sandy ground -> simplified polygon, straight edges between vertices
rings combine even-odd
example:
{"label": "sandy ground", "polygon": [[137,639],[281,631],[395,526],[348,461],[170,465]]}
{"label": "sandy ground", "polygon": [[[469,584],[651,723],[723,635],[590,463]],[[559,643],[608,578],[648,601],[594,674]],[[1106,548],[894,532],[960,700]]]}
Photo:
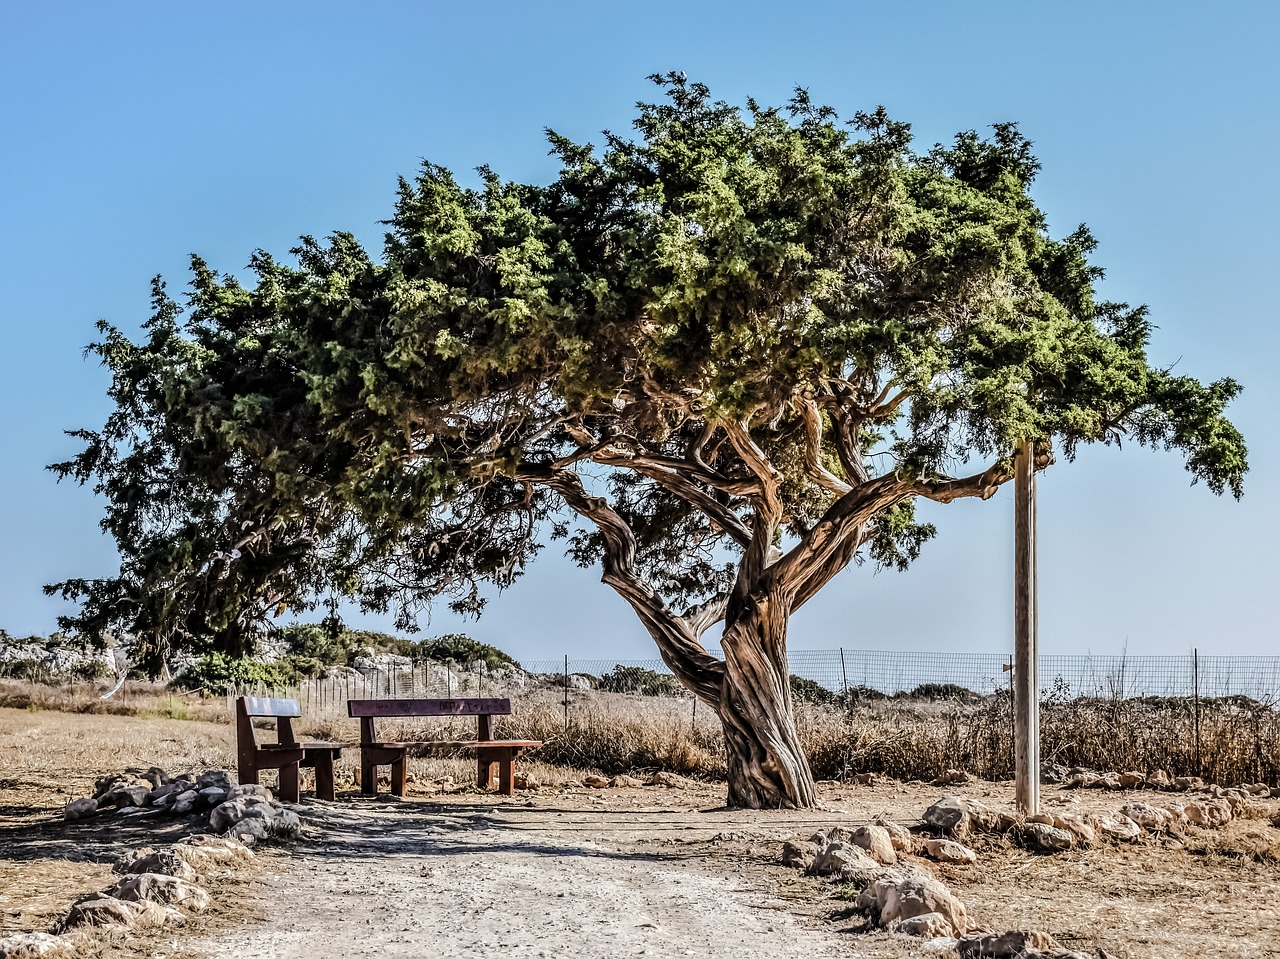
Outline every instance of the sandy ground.
{"label": "sandy ground", "polygon": [[[388,805],[356,802],[350,807],[311,808],[308,820],[324,829],[325,843],[276,862],[257,895],[265,921],[183,944],[183,956],[318,959],[334,956],[470,957],[491,955],[607,959],[620,956],[701,957],[768,955],[779,959],[867,955],[829,924],[790,912],[776,882],[690,857],[684,849],[657,851],[667,839],[689,839],[691,831],[709,839],[733,824],[734,814],[707,813],[691,826],[685,810],[601,811],[510,804],[481,810],[424,803]],[[631,837],[623,846],[606,841],[609,835]]]}

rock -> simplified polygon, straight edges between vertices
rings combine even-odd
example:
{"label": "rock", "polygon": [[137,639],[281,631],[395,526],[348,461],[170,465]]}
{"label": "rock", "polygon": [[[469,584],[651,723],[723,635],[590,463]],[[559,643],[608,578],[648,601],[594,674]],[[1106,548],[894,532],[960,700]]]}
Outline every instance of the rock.
{"label": "rock", "polygon": [[972,831],[989,831],[998,823],[999,818],[993,810],[976,800],[958,796],[951,796],[938,801],[926,810],[922,818],[926,826],[938,832],[963,838]]}
{"label": "rock", "polygon": [[246,810],[245,800],[234,800],[221,803],[211,811],[209,820],[211,829],[218,833],[224,832],[244,818]]}
{"label": "rock", "polygon": [[1088,848],[1097,844],[1097,834],[1093,825],[1082,817],[1074,814],[1064,813],[1053,817],[1052,825],[1057,829],[1067,832],[1072,836],[1076,846]]}
{"label": "rock", "polygon": [[1049,762],[1041,764],[1040,779],[1040,783],[1055,785],[1065,782],[1070,773],[1068,768],[1060,764]]}
{"label": "rock", "polygon": [[1031,950],[1056,950],[1060,947],[1051,935],[1037,931],[1011,931],[1000,934],[986,933],[976,933],[963,936],[957,945],[957,952],[962,959],[977,959],[977,957],[997,957],[997,959],[1009,959],[1024,955]]}
{"label": "rock", "polygon": [[203,879],[225,876],[239,865],[254,859],[254,853],[244,844],[232,837],[222,837],[207,835],[196,835],[174,845],[171,850],[192,868]]}
{"label": "rock", "polygon": [[225,801],[254,797],[269,802],[273,802],[275,797],[270,788],[252,782],[251,784],[238,784],[231,787],[225,794]]}
{"label": "rock", "polygon": [[648,780],[647,785],[654,786],[660,786],[668,788],[685,789],[688,785],[688,780],[667,771],[659,771]]}
{"label": "rock", "polygon": [[190,882],[198,878],[198,874],[195,868],[181,855],[173,847],[143,855],[124,866],[122,871],[127,874],[157,874],[171,876]]}
{"label": "rock", "polygon": [[1039,813],[1026,816],[1026,822],[1031,823],[1039,823],[1049,825],[1054,825],[1054,817],[1046,813]]}
{"label": "rock", "polygon": [[159,767],[152,766],[136,775],[147,781],[153,790],[162,786],[168,782],[169,778],[165,771]]}
{"label": "rock", "polygon": [[541,783],[527,773],[515,773],[513,777],[513,785],[515,789],[524,790],[536,790],[540,788]]}
{"label": "rock", "polygon": [[882,864],[891,865],[897,862],[897,857],[892,840],[887,830],[880,825],[872,824],[860,827],[853,832],[850,838],[853,843],[867,851],[872,858]]}
{"label": "rock", "polygon": [[1122,781],[1120,774],[1115,772],[1107,772],[1092,784],[1095,788],[1100,788],[1112,791],[1118,791],[1123,788]]}
{"label": "rock", "polygon": [[39,957],[60,957],[73,955],[74,943],[59,936],[38,932],[13,934],[0,939],[0,959],[39,959]]}
{"label": "rock", "polygon": [[1122,813],[1097,818],[1093,824],[1098,831],[1118,841],[1131,842],[1139,838],[1142,834],[1142,828]]}
{"label": "rock", "polygon": [[808,841],[788,841],[783,843],[782,856],[782,864],[804,870],[809,870],[820,851],[820,847],[817,843]]}
{"label": "rock", "polygon": [[109,789],[98,801],[99,807],[115,806],[121,808],[129,806],[142,807],[148,804],[150,800],[151,789],[149,785],[137,784],[119,784]]}
{"label": "rock", "polygon": [[177,815],[187,815],[199,807],[201,798],[198,792],[192,788],[177,795],[170,807],[172,812]]}
{"label": "rock", "polygon": [[211,809],[228,800],[229,790],[219,786],[207,786],[197,790],[197,794],[199,798],[199,802],[204,806]]}
{"label": "rock", "polygon": [[1062,784],[1062,788],[1067,789],[1086,788],[1090,788],[1097,782],[1099,777],[1087,772],[1072,772]]}
{"label": "rock", "polygon": [[98,811],[98,801],[91,798],[69,800],[64,809],[64,820],[70,822],[80,821],[96,815]]}
{"label": "rock", "polygon": [[1234,816],[1234,811],[1229,801],[1217,798],[1210,798],[1188,803],[1183,807],[1183,813],[1187,822],[1204,827],[1217,827],[1229,822]]}
{"label": "rock", "polygon": [[259,818],[250,818],[238,821],[228,830],[228,834],[247,846],[256,845],[258,841],[268,838],[271,834],[270,824],[266,820]]}
{"label": "rock", "polygon": [[102,778],[95,781],[95,787],[93,798],[101,800],[107,793],[116,788],[128,786],[143,786],[150,790],[151,784],[146,780],[132,774],[124,773]]}
{"label": "rock", "polygon": [[976,862],[977,856],[975,852],[967,847],[955,841],[944,839],[927,839],[924,844],[927,856],[937,861],[956,864]]}
{"label": "rock", "polygon": [[147,902],[178,906],[188,912],[202,912],[210,906],[211,898],[206,890],[186,880],[170,875],[145,873],[127,877],[118,882],[107,894],[124,902]]}
{"label": "rock", "polygon": [[1050,853],[1065,851],[1074,847],[1075,841],[1071,833],[1047,824],[1036,822],[1028,822],[1020,829],[1020,837],[1027,846],[1032,849]]}
{"label": "rock", "polygon": [[231,787],[231,783],[227,772],[220,770],[207,770],[199,775],[194,783],[197,790],[212,787],[217,787],[229,791]]}
{"label": "rock", "polygon": [[850,842],[852,837],[852,831],[846,827],[836,826],[823,830],[819,830],[811,836],[809,841],[823,847],[836,842]]}
{"label": "rock", "polygon": [[1120,784],[1123,789],[1138,789],[1145,785],[1146,779],[1145,774],[1135,771],[1125,771],[1120,774]]}
{"label": "rock", "polygon": [[1167,830],[1173,821],[1173,815],[1166,809],[1158,807],[1145,802],[1138,801],[1129,803],[1121,808],[1120,813],[1133,821],[1142,828],[1153,831]]}
{"label": "rock", "polygon": [[187,781],[170,781],[152,789],[151,794],[153,804],[159,804],[162,800],[173,801],[171,800],[191,786]]}
{"label": "rock", "polygon": [[844,881],[858,881],[868,878],[881,870],[881,865],[858,846],[851,843],[834,842],[819,852],[806,871],[812,875],[833,876]]}
{"label": "rock", "polygon": [[121,900],[102,893],[96,893],[76,901],[63,923],[63,928],[70,929],[85,925],[98,926],[144,927],[162,925],[169,921],[181,918],[181,913],[150,901],[133,902]]}
{"label": "rock", "polygon": [[608,788],[609,784],[609,780],[600,776],[592,775],[588,775],[583,778],[582,785],[592,788]]}
{"label": "rock", "polygon": [[885,829],[889,836],[894,850],[898,852],[909,852],[912,847],[912,835],[907,828],[896,822],[888,819],[878,818],[875,824]]}
{"label": "rock", "polygon": [[1151,788],[1161,790],[1168,789],[1171,784],[1171,779],[1169,773],[1163,769],[1157,769],[1147,776],[1147,783]]}
{"label": "rock", "polygon": [[879,777],[874,773],[859,773],[852,776],[852,784],[857,785],[864,785],[871,786],[875,785]]}
{"label": "rock", "polygon": [[960,936],[969,930],[969,921],[964,907],[940,881],[923,875],[914,875],[904,878],[892,876],[873,879],[859,896],[855,904],[870,916],[874,923],[883,926],[931,913],[939,914],[951,930],[947,935]]}
{"label": "rock", "polygon": [[297,838],[302,832],[302,823],[297,814],[288,809],[280,809],[271,823],[271,831],[275,838],[282,839],[290,839]]}
{"label": "rock", "polygon": [[644,783],[639,779],[623,774],[613,776],[609,781],[607,785],[611,788],[638,788],[643,787]]}
{"label": "rock", "polygon": [[1190,791],[1201,790],[1205,788],[1203,780],[1199,777],[1176,777],[1171,784],[1171,788],[1180,791]]}
{"label": "rock", "polygon": [[938,786],[944,786],[965,784],[971,781],[971,777],[967,773],[962,770],[954,769],[948,769],[932,782],[931,785]]}
{"label": "rock", "polygon": [[953,936],[953,928],[945,915],[935,912],[931,912],[920,915],[894,921],[890,927],[891,931],[926,939],[935,939]]}
{"label": "rock", "polygon": [[1181,825],[1187,823],[1188,819],[1185,810],[1185,804],[1178,802],[1171,802],[1162,807],[1170,816],[1171,825]]}

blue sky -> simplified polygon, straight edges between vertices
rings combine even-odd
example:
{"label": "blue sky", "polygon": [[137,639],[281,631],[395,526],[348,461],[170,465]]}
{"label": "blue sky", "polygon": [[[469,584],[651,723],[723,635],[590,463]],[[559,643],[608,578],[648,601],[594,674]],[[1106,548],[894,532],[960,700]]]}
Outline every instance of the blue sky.
{"label": "blue sky", "polygon": [[[1149,304],[1158,327],[1151,359],[1205,379],[1231,374],[1246,385],[1231,414],[1250,442],[1252,469],[1240,504],[1192,486],[1176,455],[1133,448],[1089,450],[1040,479],[1041,650],[1046,653],[1273,653],[1278,607],[1272,553],[1280,535],[1277,481],[1275,266],[1280,194],[1277,177],[1280,5],[1265,3],[701,3],[237,3],[9,3],[0,8],[0,452],[0,627],[17,634],[51,631],[61,604],[40,594],[43,582],[114,571],[114,551],[96,530],[102,507],[87,491],[55,482],[42,467],[77,450],[62,429],[99,426],[107,414],[105,374],[80,355],[100,317],[134,333],[146,315],[149,278],[159,272],[180,292],[190,252],[225,272],[241,271],[255,247],[283,255],[299,235],[349,230],[377,247],[398,175],[411,175],[423,157],[463,173],[485,163],[507,178],[544,181],[554,173],[541,132],[547,126],[581,141],[629,128],[635,101],[654,95],[646,74],[681,69],[729,101],[782,102],[797,84],[846,115],[881,104],[914,128],[920,147],[997,121],[1018,120],[1044,165],[1034,193],[1059,235],[1086,221],[1099,239],[1106,297]],[[908,574],[849,570],[792,620],[791,646],[1005,651],[1011,646],[1011,491],[988,501],[925,509],[942,533]],[[424,627],[429,634],[461,629],[523,657],[654,658],[656,651],[625,606],[590,572],[571,567],[549,547],[524,581],[494,600],[481,622],[462,624],[441,610]]]}

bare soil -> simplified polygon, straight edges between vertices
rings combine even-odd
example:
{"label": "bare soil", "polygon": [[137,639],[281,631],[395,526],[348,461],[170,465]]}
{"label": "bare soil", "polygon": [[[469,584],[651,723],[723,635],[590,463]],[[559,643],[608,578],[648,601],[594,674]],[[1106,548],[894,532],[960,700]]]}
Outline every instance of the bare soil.
{"label": "bare soil", "polygon": [[[256,868],[215,894],[216,909],[183,927],[98,942],[101,956],[229,957],[262,956],[332,959],[354,955],[420,956],[428,944],[432,955],[595,956],[924,956],[919,942],[865,929],[842,888],[779,865],[781,843],[830,825],[857,824],[881,814],[913,826],[929,803],[956,792],[1012,809],[1011,785],[982,782],[944,788],[890,781],[871,786],[821,783],[822,811],[725,811],[720,784],[593,790],[578,785],[579,772],[533,767],[544,782],[561,783],[507,798],[433,787],[433,779],[449,771],[463,783],[467,764],[418,763],[413,769],[419,784],[406,802],[341,793],[336,803],[304,803],[305,838],[291,847],[262,851]],[[1081,953],[1129,957],[1280,957],[1280,832],[1268,822],[1279,804],[1272,800],[1224,829],[1048,856],[1027,853],[996,836],[975,840],[977,865],[936,869],[978,922],[993,930],[1040,928]],[[196,825],[152,815],[63,824],[60,814],[65,799],[89,794],[95,777],[153,764],[174,771],[232,764],[232,728],[216,723],[0,709],[0,934],[47,929],[77,896],[110,885],[112,863],[143,846],[170,841]],[[1047,809],[1114,810],[1133,797],[1165,802],[1169,795],[1047,789]]]}

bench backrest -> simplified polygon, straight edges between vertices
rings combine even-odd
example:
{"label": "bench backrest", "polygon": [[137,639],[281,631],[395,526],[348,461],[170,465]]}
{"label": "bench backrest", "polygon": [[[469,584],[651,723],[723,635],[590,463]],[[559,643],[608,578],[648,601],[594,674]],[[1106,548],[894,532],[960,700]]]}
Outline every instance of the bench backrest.
{"label": "bench backrest", "polygon": [[276,722],[277,744],[291,744],[297,742],[292,726],[292,719],[301,717],[300,702],[294,699],[255,697],[238,697],[235,704],[237,724],[237,746],[242,769],[253,763],[253,757],[259,749],[252,721],[254,717],[274,718]]}
{"label": "bench backrest", "polygon": [[479,716],[510,715],[512,711],[509,698],[461,698],[457,699],[356,699],[348,700],[348,710],[351,717],[461,716],[472,715]]}
{"label": "bench backrest", "polygon": [[254,697],[241,697],[244,704],[245,715],[253,717],[297,718],[301,717],[300,703],[297,699]]}

